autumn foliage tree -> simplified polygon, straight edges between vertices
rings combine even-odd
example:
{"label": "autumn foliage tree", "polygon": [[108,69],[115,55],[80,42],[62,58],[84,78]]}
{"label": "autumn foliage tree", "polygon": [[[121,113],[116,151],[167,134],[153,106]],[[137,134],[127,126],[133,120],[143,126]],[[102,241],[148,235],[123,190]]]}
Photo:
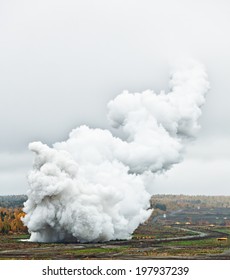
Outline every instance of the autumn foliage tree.
{"label": "autumn foliage tree", "polygon": [[24,226],[21,220],[21,218],[25,215],[21,208],[0,208],[0,232],[1,234],[16,233],[27,233],[27,227]]}

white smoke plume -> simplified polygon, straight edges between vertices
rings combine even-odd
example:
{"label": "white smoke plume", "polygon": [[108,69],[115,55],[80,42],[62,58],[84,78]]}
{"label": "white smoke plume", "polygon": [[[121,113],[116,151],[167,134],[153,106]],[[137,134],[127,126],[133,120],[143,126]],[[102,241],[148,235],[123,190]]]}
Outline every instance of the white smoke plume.
{"label": "white smoke plume", "polygon": [[157,94],[151,90],[147,90],[141,93],[130,93],[126,90],[108,103],[108,117],[113,127],[122,129],[126,141],[113,136],[109,130],[93,129],[86,126],[80,126],[71,132],[67,141],[54,144],[52,148],[40,142],[30,143],[29,149],[35,153],[35,157],[33,169],[28,176],[29,189],[28,198],[24,208],[26,215],[23,221],[31,233],[31,241],[45,242],[68,241],[93,242],[117,239],[128,239],[139,224],[144,222],[150,216],[149,201],[154,190],[146,186],[144,178],[150,173],[162,172],[169,169],[172,165],[181,161],[185,144],[194,137],[199,129],[198,120],[201,114],[201,107],[205,101],[205,93],[209,90],[209,85],[204,67],[199,62],[190,61],[173,72],[170,81],[170,92]]}

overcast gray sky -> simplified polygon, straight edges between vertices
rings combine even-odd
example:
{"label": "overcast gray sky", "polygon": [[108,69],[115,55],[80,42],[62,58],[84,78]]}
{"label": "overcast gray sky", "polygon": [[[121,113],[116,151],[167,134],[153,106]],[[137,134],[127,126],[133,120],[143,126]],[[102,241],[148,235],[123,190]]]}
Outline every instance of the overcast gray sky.
{"label": "overcast gray sky", "polygon": [[55,142],[66,139],[70,130],[84,123],[92,127],[109,128],[106,116],[106,103],[126,88],[130,91],[140,91],[150,88],[158,92],[162,89],[167,91],[170,64],[177,59],[192,57],[204,63],[207,69],[211,86],[201,119],[202,129],[197,139],[187,150],[184,161],[173,168],[166,174],[157,178],[155,182],[156,193],[170,193],[230,195],[230,125],[230,95],[229,75],[230,71],[230,38],[229,34],[230,18],[230,2],[225,0],[97,0],[93,1],[85,0],[0,0],[0,151],[0,194],[25,194],[28,188],[26,176],[32,166],[33,156],[27,149],[28,143],[35,140],[39,140],[50,145]]}

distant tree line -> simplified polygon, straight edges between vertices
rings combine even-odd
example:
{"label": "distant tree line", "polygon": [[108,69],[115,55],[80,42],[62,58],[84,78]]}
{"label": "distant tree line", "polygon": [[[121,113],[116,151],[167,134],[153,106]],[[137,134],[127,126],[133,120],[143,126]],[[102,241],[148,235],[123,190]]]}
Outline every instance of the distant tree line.
{"label": "distant tree line", "polygon": [[27,196],[25,195],[9,195],[5,196],[0,196],[0,207],[5,208],[12,208],[23,207],[24,202],[27,200]]}
{"label": "distant tree line", "polygon": [[222,208],[230,208],[230,196],[216,196],[194,195],[167,195],[158,194],[153,196],[152,197],[150,201],[152,208],[156,209],[157,208],[165,211],[164,206],[162,207],[164,204],[167,209],[167,211],[178,210],[176,209],[187,208],[207,207]]}

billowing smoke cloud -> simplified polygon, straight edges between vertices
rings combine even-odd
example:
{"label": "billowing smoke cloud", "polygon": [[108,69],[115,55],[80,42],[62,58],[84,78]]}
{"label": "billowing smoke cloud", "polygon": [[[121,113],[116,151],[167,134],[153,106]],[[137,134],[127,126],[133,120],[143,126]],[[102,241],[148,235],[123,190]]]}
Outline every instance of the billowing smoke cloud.
{"label": "billowing smoke cloud", "polygon": [[29,149],[35,153],[35,157],[33,169],[28,176],[29,189],[28,198],[24,210],[26,214],[24,221],[31,233],[31,241],[49,242],[67,240],[71,241],[90,242],[103,241],[115,239],[128,239],[139,224],[145,221],[151,213],[149,206],[149,200],[154,190],[145,184],[145,178],[150,174],[167,170],[173,165],[181,161],[185,144],[194,138],[199,128],[197,121],[201,114],[201,107],[205,101],[205,94],[209,87],[204,67],[199,62],[189,61],[186,65],[182,65],[172,73],[170,81],[170,92],[157,94],[150,90],[139,93],[130,93],[126,90],[108,103],[108,117],[113,127],[122,129],[124,135],[123,140],[112,135],[110,131],[99,129],[92,129],[86,126],[80,126],[71,132],[67,141],[54,144],[52,148],[40,142],[30,143]]}

